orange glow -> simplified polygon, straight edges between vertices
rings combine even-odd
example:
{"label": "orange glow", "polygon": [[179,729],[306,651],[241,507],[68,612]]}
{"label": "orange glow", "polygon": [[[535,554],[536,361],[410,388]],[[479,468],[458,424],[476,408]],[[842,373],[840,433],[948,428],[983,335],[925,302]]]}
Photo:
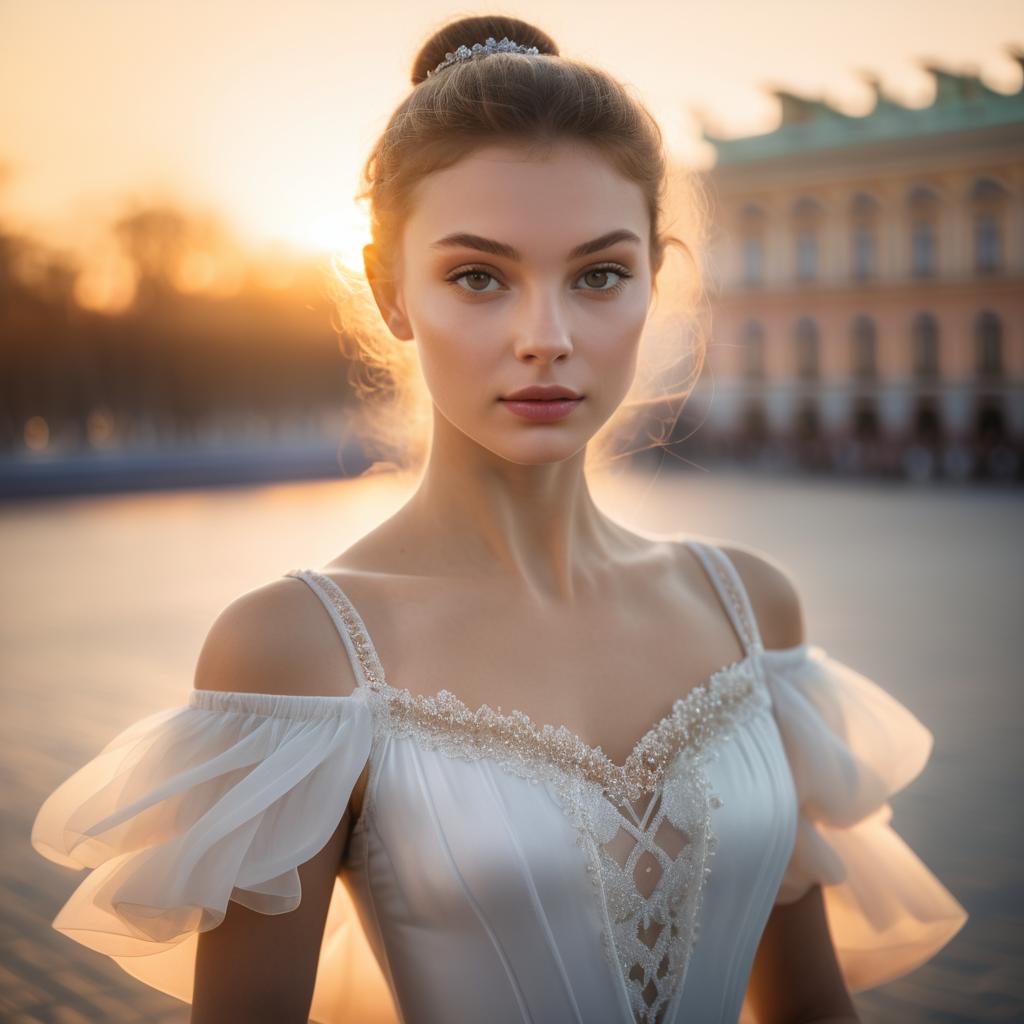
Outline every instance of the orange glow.
{"label": "orange glow", "polygon": [[23,434],[25,446],[29,451],[38,452],[44,451],[48,448],[50,441],[50,432],[48,422],[42,416],[32,416],[25,422]]}
{"label": "orange glow", "polygon": [[84,309],[109,315],[116,315],[127,309],[134,299],[137,285],[133,266],[110,245],[98,251],[94,251],[91,259],[86,262],[82,271],[75,280],[73,294],[78,305]]}
{"label": "orange glow", "polygon": [[[216,3],[128,4],[106,0],[75,4],[38,0],[7,6],[4,15],[4,60],[0,62],[0,215],[8,227],[50,239],[104,265],[83,278],[75,291],[83,307],[111,312],[130,300],[131,285],[105,255],[97,256],[86,222],[103,218],[118,198],[150,192],[176,197],[181,206],[215,209],[230,233],[255,247],[276,239],[311,253],[332,253],[351,269],[362,270],[361,248],[369,239],[365,213],[352,199],[368,149],[409,87],[408,67],[420,43],[454,12],[440,3],[348,5],[322,0],[300,0],[295,4]],[[550,31],[566,55],[603,65],[633,87],[659,120],[671,153],[701,166],[712,154],[699,135],[700,116],[731,135],[770,130],[779,110],[764,88],[772,84],[825,97],[841,108],[862,113],[871,92],[859,74],[874,71],[893,94],[912,103],[927,103],[929,82],[919,63],[928,58],[961,70],[977,68],[993,87],[1012,92],[1020,75],[1005,46],[1020,39],[1019,0],[957,1],[937,5],[931,0],[840,0],[822,5],[783,0],[721,0],[717,4],[675,5],[639,0],[624,11],[619,0],[595,0],[587,4],[523,0],[514,13]],[[175,283],[186,292],[229,294],[240,285],[237,269],[215,251],[185,257]]]}
{"label": "orange glow", "polygon": [[217,263],[215,257],[210,252],[193,250],[185,254],[178,266],[175,278],[175,284],[179,291],[186,293],[204,292],[212,287],[217,277]]}
{"label": "orange glow", "polygon": [[115,432],[114,415],[110,409],[100,406],[91,410],[86,419],[86,432],[90,446],[97,449],[110,447],[114,440]]}
{"label": "orange glow", "polygon": [[229,298],[237,294],[243,286],[245,277],[245,265],[241,254],[220,254],[215,261],[211,256],[209,264],[209,275],[202,290],[212,296],[222,298]]}

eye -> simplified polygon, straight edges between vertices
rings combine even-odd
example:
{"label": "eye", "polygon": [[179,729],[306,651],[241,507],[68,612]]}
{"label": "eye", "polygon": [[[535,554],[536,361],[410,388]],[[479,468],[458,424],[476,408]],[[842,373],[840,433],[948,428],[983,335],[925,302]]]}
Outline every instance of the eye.
{"label": "eye", "polygon": [[619,264],[605,264],[586,270],[579,279],[596,276],[601,283],[606,283],[610,274],[620,279],[608,287],[586,288],[585,290],[604,292],[617,292],[625,287],[625,281],[633,276],[625,267]]}
{"label": "eye", "polygon": [[464,280],[476,279],[478,282],[481,278],[490,280],[496,282],[497,279],[488,271],[479,267],[472,267],[460,271],[446,278],[446,281],[454,285],[458,284],[462,290],[479,294],[485,293],[489,290],[485,288],[469,287],[462,287],[461,282]]}
{"label": "eye", "polygon": [[[598,287],[587,287],[579,290],[616,293],[625,287],[625,281],[633,276],[629,270],[620,264],[610,263],[593,267],[583,272],[577,280],[589,278],[591,285],[595,283],[594,278],[597,278]],[[498,290],[487,287],[488,281],[498,283],[496,277],[489,271],[482,267],[468,267],[452,274],[445,279],[448,283],[459,286],[462,290],[478,294],[484,294]],[[608,286],[609,275],[619,279]],[[475,283],[482,283],[485,287],[475,287]],[[463,286],[462,281],[469,282],[468,286]]]}

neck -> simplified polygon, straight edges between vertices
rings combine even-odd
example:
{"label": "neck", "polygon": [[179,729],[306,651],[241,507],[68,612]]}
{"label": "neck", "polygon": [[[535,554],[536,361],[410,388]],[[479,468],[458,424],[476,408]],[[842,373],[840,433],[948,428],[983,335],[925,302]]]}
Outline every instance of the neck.
{"label": "neck", "polygon": [[585,448],[564,460],[537,465],[518,464],[498,457],[468,437],[435,412],[433,444],[418,490],[402,510],[403,524],[430,563],[445,565],[444,574],[471,576],[507,575],[511,584],[551,602],[573,603],[578,588],[591,574],[588,567],[602,568],[622,547],[626,534],[595,505],[584,471]]}

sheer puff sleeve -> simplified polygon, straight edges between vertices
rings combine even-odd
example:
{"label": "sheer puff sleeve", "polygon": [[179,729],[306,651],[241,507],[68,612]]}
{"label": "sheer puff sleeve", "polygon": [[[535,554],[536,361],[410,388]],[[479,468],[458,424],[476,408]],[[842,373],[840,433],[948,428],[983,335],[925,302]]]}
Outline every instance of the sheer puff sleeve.
{"label": "sheer puff sleeve", "polygon": [[[359,690],[348,696],[303,696],[192,690],[187,705],[156,712],[125,729],[49,795],[37,813],[30,839],[39,854],[63,866],[91,869],[51,923],[57,931],[107,956],[144,984],[191,1003],[199,932],[215,928],[225,917],[229,899],[263,914],[283,914],[299,906],[302,895],[298,867],[324,847],[335,831],[372,747],[372,715]],[[338,878],[328,913],[313,1002],[313,1020],[336,1021],[337,986],[355,970],[376,969],[347,892]]]}
{"label": "sheer puff sleeve", "polygon": [[764,650],[765,674],[799,804],[796,839],[775,903],[792,903],[816,883],[821,884],[832,939],[847,986],[853,992],[880,985],[910,971],[929,959],[957,933],[967,919],[966,911],[892,828],[889,798],[920,774],[932,751],[933,735],[908,709],[870,679],[829,656],[820,646],[804,643],[791,648]]}

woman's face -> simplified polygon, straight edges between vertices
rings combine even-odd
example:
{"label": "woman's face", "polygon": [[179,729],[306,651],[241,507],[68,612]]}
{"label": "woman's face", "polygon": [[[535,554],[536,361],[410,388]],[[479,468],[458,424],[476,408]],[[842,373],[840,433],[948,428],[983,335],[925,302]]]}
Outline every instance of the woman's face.
{"label": "woman's face", "polygon": [[[579,451],[617,409],[633,382],[639,343],[652,299],[648,212],[641,187],[620,175],[595,149],[560,142],[543,155],[526,156],[519,147],[486,147],[421,181],[415,192],[412,215],[405,224],[397,270],[392,329],[400,337],[417,341],[423,371],[437,411],[462,433],[503,459],[527,465],[560,461]],[[546,402],[511,403],[506,396],[532,385],[562,385],[582,397],[556,407]]]}

